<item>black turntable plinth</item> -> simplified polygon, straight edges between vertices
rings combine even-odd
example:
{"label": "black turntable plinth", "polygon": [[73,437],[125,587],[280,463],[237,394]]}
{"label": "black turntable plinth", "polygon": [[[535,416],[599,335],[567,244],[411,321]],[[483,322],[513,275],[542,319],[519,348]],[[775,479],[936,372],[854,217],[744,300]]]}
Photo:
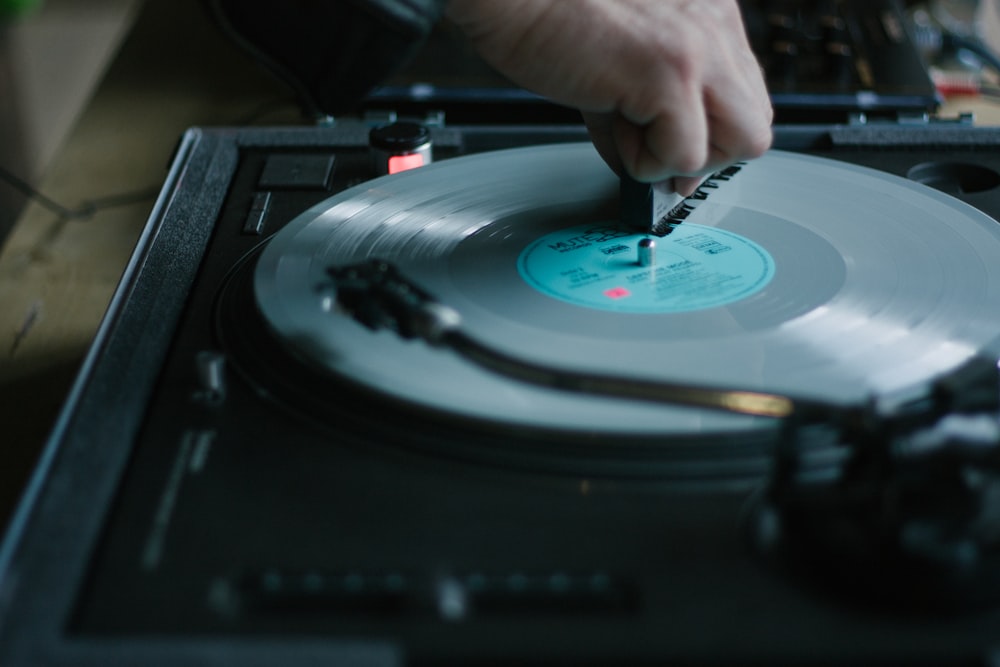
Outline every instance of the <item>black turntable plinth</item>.
{"label": "black turntable plinth", "polygon": [[[995,378],[968,378],[971,361],[994,358],[1000,321],[1000,132],[959,123],[778,128],[776,151],[733,172],[711,176],[658,245],[654,265],[634,262],[636,232],[617,227],[617,180],[597,158],[581,127],[431,127],[433,164],[376,179],[389,162],[369,145],[369,127],[349,124],[323,129],[194,129],[186,134],[155,209],[0,555],[0,665],[350,665],[994,663],[1000,653],[1000,598],[993,547],[996,432],[964,426],[937,441],[940,421],[995,420]],[[799,421],[603,395],[523,383],[472,367],[452,350],[365,326],[339,312],[329,269],[376,258],[458,312],[471,334],[519,364],[551,367],[582,382],[596,376],[784,395],[810,409]]]}

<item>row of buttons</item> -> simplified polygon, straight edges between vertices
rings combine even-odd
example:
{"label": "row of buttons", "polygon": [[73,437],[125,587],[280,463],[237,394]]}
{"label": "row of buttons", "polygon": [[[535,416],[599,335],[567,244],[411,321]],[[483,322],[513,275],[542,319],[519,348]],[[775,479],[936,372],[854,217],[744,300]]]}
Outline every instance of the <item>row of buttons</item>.
{"label": "row of buttons", "polygon": [[572,573],[559,571],[543,573],[472,573],[434,578],[420,578],[397,572],[369,573],[326,573],[317,571],[297,572],[271,569],[240,577],[235,586],[245,608],[262,611],[308,611],[326,613],[344,613],[393,614],[431,609],[446,620],[457,621],[474,614],[545,613],[623,613],[633,608],[635,600],[630,588],[604,572]]}
{"label": "row of buttons", "polygon": [[[268,155],[257,182],[257,188],[242,230],[244,234],[262,236],[272,202],[272,192],[276,190],[313,191],[329,191],[336,164],[334,155],[321,153],[296,152],[292,153],[276,153]],[[432,162],[432,146],[430,130],[420,123],[398,122],[373,128],[369,133],[369,148],[372,158],[372,175],[385,175],[423,166]]]}

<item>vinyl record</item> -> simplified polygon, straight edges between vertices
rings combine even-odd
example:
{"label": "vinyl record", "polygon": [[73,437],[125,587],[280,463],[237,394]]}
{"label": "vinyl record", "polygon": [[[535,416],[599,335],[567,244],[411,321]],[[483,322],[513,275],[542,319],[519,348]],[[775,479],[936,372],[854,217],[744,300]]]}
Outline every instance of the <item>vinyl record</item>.
{"label": "vinyl record", "polygon": [[617,223],[618,181],[588,143],[509,150],[455,159],[366,183],[337,195],[301,215],[270,240],[257,265],[253,289],[265,319],[289,350],[308,364],[433,413],[518,427],[614,435],[727,433],[764,426],[764,420],[701,410],[579,395],[519,384],[474,367],[448,351],[367,329],[344,316],[324,310],[321,290],[328,268],[379,257],[396,265],[408,278],[459,312],[469,334],[525,360],[586,372],[780,393],[843,404],[918,386],[993,343],[1000,328],[1000,226],[991,218],[947,195],[885,173],[819,158],[777,151],[709,178],[679,217],[673,234],[657,239],[654,263],[643,267],[638,260],[639,235]]}

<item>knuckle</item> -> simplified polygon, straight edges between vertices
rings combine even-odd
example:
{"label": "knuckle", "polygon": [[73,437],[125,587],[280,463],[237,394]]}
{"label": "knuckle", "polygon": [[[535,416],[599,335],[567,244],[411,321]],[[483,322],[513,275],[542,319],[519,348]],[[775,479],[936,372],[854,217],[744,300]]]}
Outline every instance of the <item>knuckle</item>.
{"label": "knuckle", "polygon": [[676,173],[681,174],[692,174],[697,173],[704,169],[706,165],[709,151],[692,145],[676,149],[667,166]]}
{"label": "knuckle", "polygon": [[771,146],[773,142],[773,134],[769,125],[768,127],[758,133],[750,139],[746,148],[746,157],[753,158],[759,157],[765,153]]}

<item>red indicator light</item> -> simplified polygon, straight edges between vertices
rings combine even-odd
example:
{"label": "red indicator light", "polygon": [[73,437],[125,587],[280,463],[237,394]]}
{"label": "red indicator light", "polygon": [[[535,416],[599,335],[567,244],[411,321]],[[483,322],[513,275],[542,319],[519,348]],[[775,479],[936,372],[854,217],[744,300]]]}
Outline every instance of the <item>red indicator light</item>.
{"label": "red indicator light", "polygon": [[625,298],[631,296],[631,293],[626,289],[622,287],[615,287],[604,292],[604,295],[611,299],[615,300]]}
{"label": "red indicator light", "polygon": [[411,154],[391,156],[388,161],[388,173],[393,174],[407,170],[417,168],[424,165],[424,159],[422,155],[418,153],[411,153]]}

